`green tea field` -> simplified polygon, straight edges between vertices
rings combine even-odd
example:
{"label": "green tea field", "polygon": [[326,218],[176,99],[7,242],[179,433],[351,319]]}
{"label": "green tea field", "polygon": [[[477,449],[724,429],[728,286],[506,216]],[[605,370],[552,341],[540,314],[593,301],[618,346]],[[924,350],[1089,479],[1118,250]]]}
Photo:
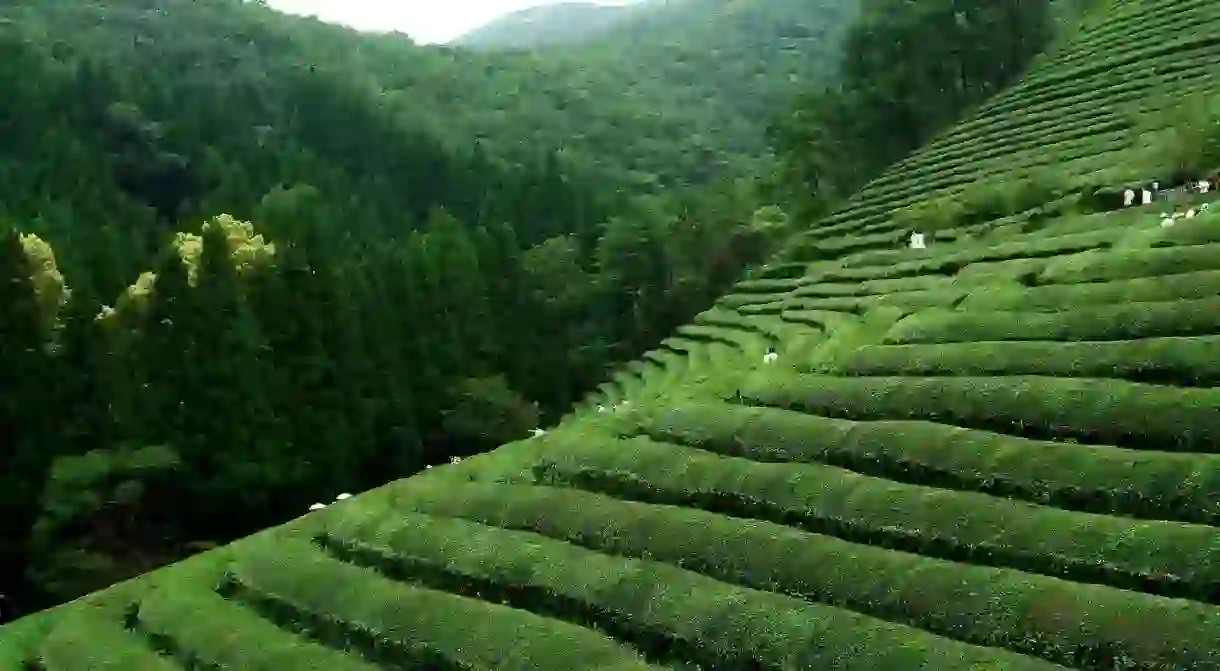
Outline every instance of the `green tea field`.
{"label": "green tea field", "polygon": [[[783,250],[782,255],[540,435],[355,496],[277,527],[0,629],[0,668],[45,671],[193,669],[444,670],[706,669],[722,671],[976,669],[1220,669],[1220,205],[1200,210],[1215,194],[1175,194],[1146,206],[1120,207],[1122,187],[1169,177],[1147,172],[1154,146],[1176,131],[1159,111],[1193,93],[1220,90],[1220,8],[1200,0],[1118,0],[1099,4],[1073,38],[1040,58],[1024,79],[871,183]],[[1190,208],[1199,214],[1162,227],[1162,213]],[[907,247],[915,230],[927,233],[926,250]]]}

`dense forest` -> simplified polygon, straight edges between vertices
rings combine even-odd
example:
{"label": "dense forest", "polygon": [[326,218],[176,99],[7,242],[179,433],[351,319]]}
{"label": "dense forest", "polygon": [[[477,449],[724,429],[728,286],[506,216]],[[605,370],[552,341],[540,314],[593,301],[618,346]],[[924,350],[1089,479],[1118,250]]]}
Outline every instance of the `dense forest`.
{"label": "dense forest", "polygon": [[[618,363],[635,357],[705,308],[798,225],[1015,77],[1055,35],[1054,3],[869,0],[865,2],[708,1],[716,20],[683,25],[680,13],[659,13],[649,23],[626,22],[589,46],[499,55],[414,45],[400,36],[367,36],[238,0],[23,0],[0,11],[0,453],[3,469],[0,589],[28,610],[65,600],[207,546],[286,521],[340,491],[361,491],[437,463],[490,449],[555,420]],[[771,118],[774,157],[760,140]],[[825,85],[789,108],[799,89]]]}
{"label": "dense forest", "polygon": [[602,4],[585,0],[556,2],[523,9],[501,16],[450,41],[449,45],[466,49],[499,51],[529,49],[562,45],[584,44],[599,37],[640,9],[650,9],[648,2],[639,0],[626,4]]}
{"label": "dense forest", "polygon": [[18,32],[55,48],[58,59],[79,53],[121,71],[138,71],[163,53],[173,61],[161,65],[192,73],[191,87],[214,108],[237,99],[246,104],[272,103],[278,95],[251,95],[306,66],[375,98],[377,107],[428,132],[451,148],[465,149],[475,137],[490,156],[518,165],[537,161],[540,153],[561,153],[565,164],[605,179],[656,192],[686,185],[703,185],[724,175],[750,177],[767,149],[758,119],[775,111],[760,104],[790,102],[798,87],[816,84],[832,74],[837,44],[855,13],[858,0],[703,0],[659,3],[657,8],[586,48],[490,54],[447,47],[420,48],[401,35],[367,35],[318,21],[285,17],[258,2],[223,0],[212,2],[14,0],[3,9]]}
{"label": "dense forest", "polygon": [[785,187],[779,197],[799,217],[813,217],[847,196],[892,163],[912,152],[973,108],[1018,78],[1037,54],[1065,38],[1085,12],[1098,3],[1094,0],[930,0],[916,4],[903,0],[873,0],[863,4],[862,11],[843,43],[838,72],[840,76],[828,86],[808,90],[769,128],[772,145],[782,157],[777,170]]}

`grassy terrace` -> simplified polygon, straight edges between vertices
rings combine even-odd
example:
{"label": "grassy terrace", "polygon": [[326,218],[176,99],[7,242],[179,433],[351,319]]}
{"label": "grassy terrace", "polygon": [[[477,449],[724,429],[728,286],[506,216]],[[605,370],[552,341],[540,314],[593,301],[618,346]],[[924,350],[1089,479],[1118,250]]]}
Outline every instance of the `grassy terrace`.
{"label": "grassy terrace", "polygon": [[[506,669],[928,670],[978,669],[1220,669],[1220,206],[1167,230],[1159,226],[1161,206],[1089,214],[1080,208],[1099,165],[1122,177],[1127,116],[1160,96],[1202,86],[1220,70],[1184,68],[1182,64],[1220,60],[1220,14],[1210,2],[1128,0],[1090,17],[1074,40],[1041,60],[1026,80],[868,186],[818,228],[794,242],[785,258],[614,377],[546,434],[388,485],[0,630],[0,670],[53,671],[96,669]],[[1083,179],[1037,210],[936,230],[926,251],[902,248],[906,230],[893,211],[1000,173],[1021,174],[1042,165]],[[1127,72],[1170,71],[1146,92],[1122,83]]]}
{"label": "grassy terrace", "polygon": [[1216,88],[1220,71],[1212,65],[1220,43],[1220,16],[1208,2],[1193,1],[1135,0],[1123,3],[1110,3],[1087,19],[1073,42],[1039,60],[1021,83],[981,106],[970,118],[952,128],[866,186],[837,211],[791,244],[784,257],[798,261],[810,260],[810,246],[831,239],[893,230],[889,214],[898,207],[955,192],[971,182],[1001,176],[1005,178],[1046,169],[1080,178],[1082,184],[1106,183],[1130,177],[1147,178],[1130,170],[1132,134],[1151,130],[1134,126],[1133,119],[1161,101],[1179,99],[1190,93]]}

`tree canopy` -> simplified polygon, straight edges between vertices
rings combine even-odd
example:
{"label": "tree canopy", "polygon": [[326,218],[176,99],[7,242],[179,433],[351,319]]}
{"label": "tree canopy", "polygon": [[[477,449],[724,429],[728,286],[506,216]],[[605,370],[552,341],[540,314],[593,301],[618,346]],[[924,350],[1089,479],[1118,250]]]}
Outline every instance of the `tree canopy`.
{"label": "tree canopy", "polygon": [[[415,45],[401,35],[367,35],[238,0],[14,0],[0,11],[0,232],[0,448],[5,532],[0,543],[0,591],[34,607],[65,600],[197,550],[291,519],[323,496],[367,488],[512,441],[561,416],[621,363],[637,357],[705,309],[823,203],[839,198],[1016,77],[1054,33],[1047,2],[711,0],[656,3],[584,43],[501,53]],[[780,163],[767,146],[766,121],[779,114],[771,136]]]}
{"label": "tree canopy", "polygon": [[[727,168],[733,152],[762,160],[761,125],[721,127],[725,106],[688,112],[688,99],[719,86],[707,78],[677,88],[643,76],[645,65],[600,49],[578,53],[487,54],[415,45],[401,36],[369,35],[272,11],[258,2],[169,0],[21,1],[5,4],[0,25],[0,219],[4,227],[3,367],[5,525],[0,590],[28,606],[68,599],[210,543],[229,540],[298,515],[324,491],[355,491],[520,437],[563,414],[621,361],[641,355],[676,325],[704,309],[764,253],[773,235],[750,224],[762,201],[756,174]],[[760,50],[761,71],[782,65]],[[777,76],[769,85],[795,92],[795,85]],[[75,481],[86,499],[68,500]],[[714,137],[692,153],[689,140]]]}

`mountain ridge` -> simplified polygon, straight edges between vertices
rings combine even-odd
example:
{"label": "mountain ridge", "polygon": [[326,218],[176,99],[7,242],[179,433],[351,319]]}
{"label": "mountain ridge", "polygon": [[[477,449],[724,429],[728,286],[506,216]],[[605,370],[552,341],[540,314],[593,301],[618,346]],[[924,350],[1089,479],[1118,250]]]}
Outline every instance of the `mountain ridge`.
{"label": "mountain ridge", "polygon": [[501,50],[528,49],[562,45],[566,46],[583,44],[603,36],[629,17],[634,10],[648,4],[649,0],[638,0],[634,2],[609,4],[585,0],[565,0],[513,11],[495,18],[447,42],[447,46],[479,50]]}
{"label": "mountain ridge", "polygon": [[[647,671],[700,668],[758,669],[1102,671],[1109,668],[1216,669],[1220,654],[1219,498],[1220,372],[1220,206],[1215,193],[1182,193],[1146,206],[1120,206],[1123,187],[1179,172],[1212,176],[1220,165],[1220,73],[1220,16],[1194,0],[1121,0],[1099,9],[1010,80],[814,220],[763,268],[609,378],[557,422],[539,421],[488,450],[439,461],[413,475],[317,506],[284,504],[288,521],[0,629],[0,668],[63,671],[96,668],[321,668],[362,671],[385,667]],[[400,257],[385,282],[398,290],[370,307],[396,317],[373,352],[412,329],[424,334],[405,373],[382,380],[396,392],[419,372],[464,365],[463,353],[481,351],[489,309],[502,305],[535,339],[522,351],[578,349],[548,331],[559,321],[522,320],[508,302],[467,300],[483,260],[451,221],[438,216],[412,249],[456,254]],[[658,235],[648,222],[615,220],[600,239],[595,263],[616,266],[599,284],[641,286],[613,315],[651,309],[655,285],[639,280],[668,274],[667,258],[635,243]],[[586,296],[569,292],[581,269],[562,245],[527,251],[559,292],[534,291],[546,304],[579,304]],[[195,427],[276,429],[235,402],[227,410],[180,418]],[[172,330],[186,309],[165,301],[147,323],[172,345],[194,346],[196,330]],[[375,378],[376,363],[312,378],[324,390]],[[227,279],[220,232],[213,229],[199,258],[214,278]],[[189,304],[189,275],[170,254],[158,268]],[[304,329],[348,321],[278,309]],[[923,25],[954,24],[959,1],[945,0]],[[475,402],[444,420],[468,424],[495,409]],[[189,373],[173,355],[181,346],[164,348],[154,372]],[[351,385],[302,407],[368,398]],[[288,289],[327,287],[303,264]],[[306,493],[329,502],[337,483],[320,478]],[[882,24],[901,0],[884,0],[869,28]],[[460,311],[467,316],[435,326],[417,318]],[[1149,71],[1164,73],[1156,88],[1129,85]],[[481,342],[445,354],[447,340],[468,336]],[[198,444],[210,458],[230,443],[211,439]],[[974,33],[990,39],[993,24],[980,19]],[[1030,5],[1011,0],[993,18]],[[362,339],[344,338],[345,349],[362,352]],[[947,51],[963,46],[935,32]],[[235,387],[213,383],[215,397]]]}

